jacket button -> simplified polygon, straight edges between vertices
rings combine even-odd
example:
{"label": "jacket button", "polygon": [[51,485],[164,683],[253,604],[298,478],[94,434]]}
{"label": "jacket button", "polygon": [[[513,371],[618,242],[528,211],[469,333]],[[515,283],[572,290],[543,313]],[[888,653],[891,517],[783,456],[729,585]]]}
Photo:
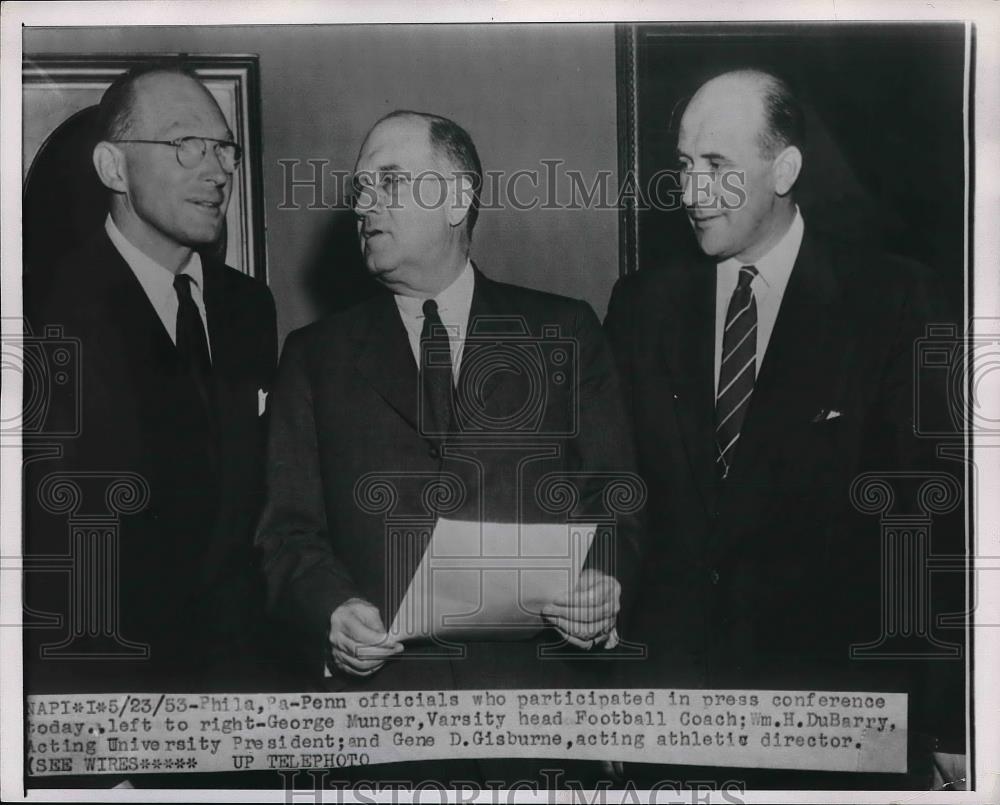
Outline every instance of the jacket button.
{"label": "jacket button", "polygon": [[710,574],[710,577],[713,585],[718,584],[720,579],[720,575],[717,570],[713,569]]}

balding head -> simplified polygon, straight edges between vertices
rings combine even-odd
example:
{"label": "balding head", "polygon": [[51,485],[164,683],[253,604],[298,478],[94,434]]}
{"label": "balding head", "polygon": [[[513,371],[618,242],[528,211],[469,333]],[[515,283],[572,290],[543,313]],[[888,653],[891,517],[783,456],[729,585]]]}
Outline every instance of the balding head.
{"label": "balding head", "polygon": [[201,82],[197,74],[183,63],[172,61],[155,61],[138,64],[115,79],[102,96],[96,117],[96,141],[108,141],[128,137],[134,127],[136,106],[143,97],[150,98],[149,89],[163,83],[165,78],[172,76],[179,80],[188,79],[184,83],[197,88],[217,107],[215,100]]}
{"label": "balding head", "polygon": [[802,150],[805,144],[805,126],[802,108],[787,82],[779,77],[759,70],[743,69],[722,74],[704,84],[690,101],[688,109],[697,101],[707,104],[718,98],[741,108],[747,122],[752,121],[757,130],[757,136],[762,155],[771,159],[788,146],[794,146]]}
{"label": "balding head", "polygon": [[693,96],[682,117],[678,141],[678,156],[684,179],[684,200],[698,242],[705,253],[720,260],[734,257],[749,263],[768,252],[790,226],[796,208],[790,194],[801,169],[801,114],[786,84],[773,75],[753,70],[740,70],[721,75],[705,83]]}

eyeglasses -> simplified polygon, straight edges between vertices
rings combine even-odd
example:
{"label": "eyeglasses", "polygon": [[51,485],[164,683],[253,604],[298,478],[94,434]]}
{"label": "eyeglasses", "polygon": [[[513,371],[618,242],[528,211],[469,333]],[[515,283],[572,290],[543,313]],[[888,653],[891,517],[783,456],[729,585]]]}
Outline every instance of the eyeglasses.
{"label": "eyeglasses", "polygon": [[455,181],[455,176],[446,176],[431,170],[424,171],[414,176],[409,171],[393,170],[378,170],[376,171],[362,171],[352,177],[353,206],[358,207],[368,207],[376,203],[381,199],[385,199],[391,206],[398,205],[400,197],[400,188],[430,179],[435,179],[442,182]]}
{"label": "eyeglasses", "polygon": [[228,173],[233,173],[242,159],[242,149],[240,145],[234,142],[199,136],[187,136],[171,140],[127,139],[109,140],[113,143],[137,143],[167,145],[175,147],[175,152],[178,163],[184,168],[191,169],[200,165],[206,154],[210,142],[223,170]]}

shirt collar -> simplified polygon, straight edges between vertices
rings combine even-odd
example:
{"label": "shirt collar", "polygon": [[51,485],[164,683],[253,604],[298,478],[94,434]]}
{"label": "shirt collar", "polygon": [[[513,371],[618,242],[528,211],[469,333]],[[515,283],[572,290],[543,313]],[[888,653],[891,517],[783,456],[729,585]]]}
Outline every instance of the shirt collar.
{"label": "shirt collar", "polygon": [[[753,263],[767,288],[775,288],[782,292],[789,278],[799,251],[804,233],[804,221],[797,205],[795,215],[790,227],[775,246],[767,253]],[[719,269],[737,275],[741,266],[746,265],[735,258],[730,258],[718,264]]]}
{"label": "shirt collar", "polygon": [[[174,273],[148,256],[129,241],[114,223],[109,213],[105,222],[105,230],[113,244],[134,273],[147,294],[151,298],[173,292]],[[200,256],[197,251],[192,251],[191,257],[180,273],[190,276],[195,285],[203,292],[203,270]]]}
{"label": "shirt collar", "polygon": [[[467,259],[465,267],[456,279],[446,288],[433,298],[437,302],[439,313],[444,321],[459,318],[463,310],[468,311],[471,305],[475,282],[475,277],[471,262]],[[395,297],[396,304],[403,315],[413,318],[423,318],[422,308],[425,298],[397,295]]]}

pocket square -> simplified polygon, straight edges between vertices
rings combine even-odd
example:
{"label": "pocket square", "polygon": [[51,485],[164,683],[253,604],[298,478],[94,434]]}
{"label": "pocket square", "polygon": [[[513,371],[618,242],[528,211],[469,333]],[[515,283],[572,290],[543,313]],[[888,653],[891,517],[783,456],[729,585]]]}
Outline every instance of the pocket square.
{"label": "pocket square", "polygon": [[257,395],[258,399],[258,416],[262,416],[266,410],[266,403],[268,395],[268,392],[263,389],[258,389]]}
{"label": "pocket square", "polygon": [[814,423],[832,420],[841,417],[842,413],[838,410],[834,409],[827,409],[823,408],[810,420]]}

